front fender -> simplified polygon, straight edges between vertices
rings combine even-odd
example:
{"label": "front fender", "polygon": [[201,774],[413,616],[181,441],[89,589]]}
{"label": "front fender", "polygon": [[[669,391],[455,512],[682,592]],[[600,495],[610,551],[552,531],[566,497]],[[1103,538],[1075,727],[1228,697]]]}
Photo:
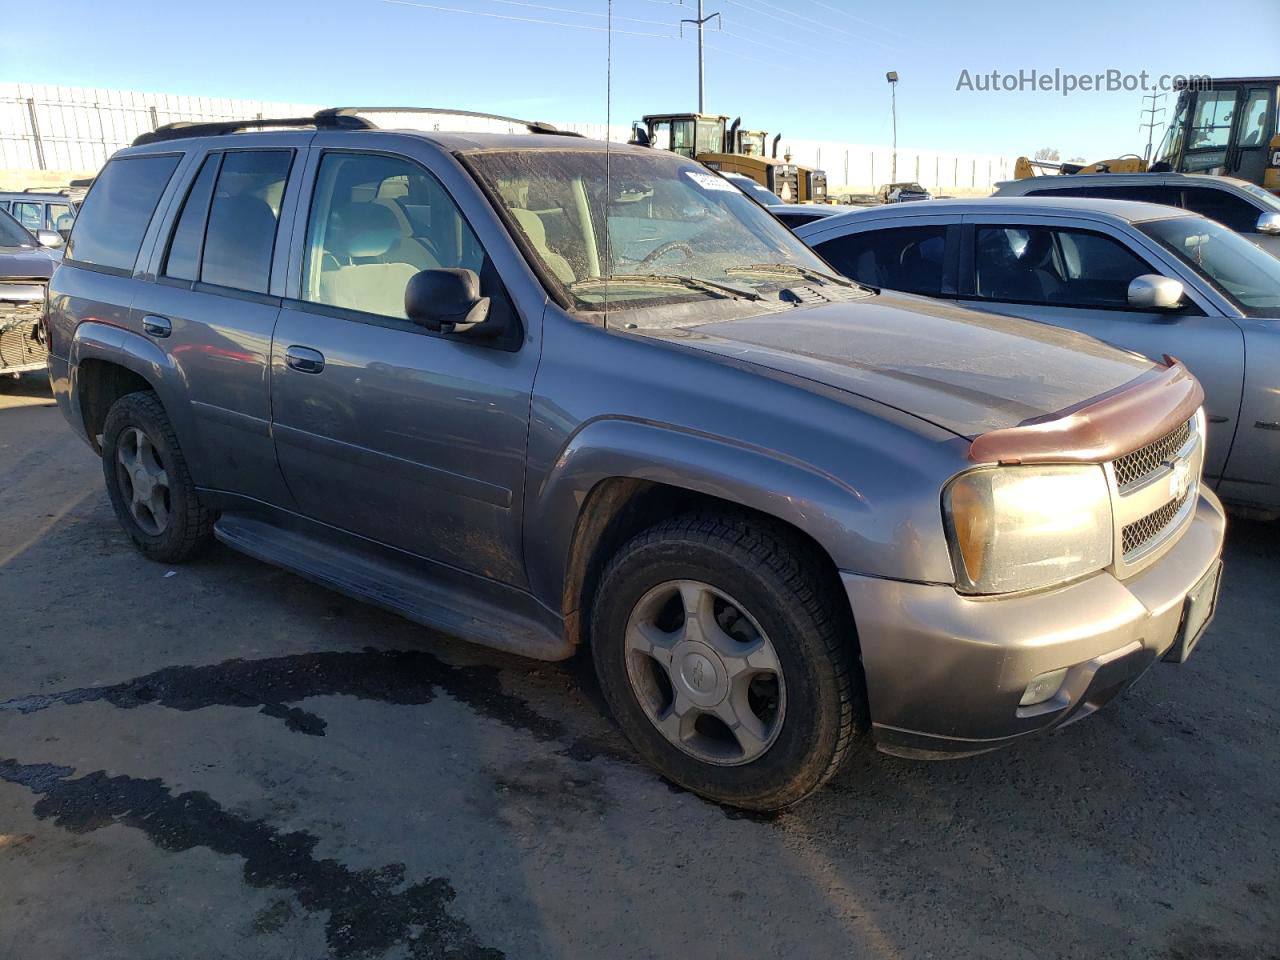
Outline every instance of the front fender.
{"label": "front fender", "polygon": [[886,534],[865,495],[846,482],[776,452],[685,429],[628,418],[610,417],[590,421],[573,435],[527,506],[527,564],[533,591],[544,603],[559,605],[577,519],[592,489],[605,479],[622,478],[650,481],[709,495],[771,515],[802,530],[825,548],[840,569],[863,570],[863,560]]}

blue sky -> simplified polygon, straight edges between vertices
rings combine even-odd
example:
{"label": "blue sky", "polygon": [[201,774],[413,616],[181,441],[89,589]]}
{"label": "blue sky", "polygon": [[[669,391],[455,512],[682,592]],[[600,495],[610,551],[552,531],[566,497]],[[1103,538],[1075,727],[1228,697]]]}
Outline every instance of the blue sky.
{"label": "blue sky", "polygon": [[[1096,5],[977,0],[959,2],[816,0],[706,0],[706,10],[722,12],[722,31],[707,34],[707,110],[744,117],[744,124],[797,138],[888,143],[891,123],[885,70],[898,70],[898,141],[905,146],[1014,155],[1049,146],[1095,159],[1141,149],[1139,92],[957,92],[960,71],[1105,71],[1234,75],[1280,73],[1274,40],[1280,37],[1280,0],[1240,0],[1222,8],[1199,0]],[[307,102],[446,106],[554,120],[605,120],[605,0],[420,0],[244,0],[194,4],[177,0],[0,0],[0,80]],[[624,124],[647,112],[690,110],[696,105],[696,47],[674,38],[680,18],[693,16],[697,0],[614,0],[613,121]]]}

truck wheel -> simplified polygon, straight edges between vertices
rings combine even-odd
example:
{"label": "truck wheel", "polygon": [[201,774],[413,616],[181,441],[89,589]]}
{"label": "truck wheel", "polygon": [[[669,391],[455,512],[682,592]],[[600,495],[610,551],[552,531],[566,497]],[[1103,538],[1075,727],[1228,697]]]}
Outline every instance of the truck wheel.
{"label": "truck wheel", "polygon": [[107,490],[118,519],[139,550],[150,559],[169,563],[182,561],[209,543],[214,515],[201,504],[171,424],[156,394],[145,391],[128,394],[117,400],[108,411],[103,428],[102,460]]}
{"label": "truck wheel", "polygon": [[668,779],[716,802],[770,812],[793,804],[818,788],[836,772],[852,745],[864,694],[852,625],[843,609],[833,603],[823,574],[806,549],[783,532],[733,516],[694,514],[668,520],[633,538],[611,561],[596,593],[590,629],[593,657],[604,698],[636,750]]}

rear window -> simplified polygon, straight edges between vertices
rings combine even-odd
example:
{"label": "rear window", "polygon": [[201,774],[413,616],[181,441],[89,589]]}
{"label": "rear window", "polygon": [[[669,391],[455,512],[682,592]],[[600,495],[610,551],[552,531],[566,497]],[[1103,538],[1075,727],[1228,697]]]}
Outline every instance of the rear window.
{"label": "rear window", "polygon": [[127,271],[131,271],[137,258],[142,241],[159,200],[179,162],[177,155],[127,157],[111,160],[99,175],[84,202],[67,246],[65,258],[76,262]]}

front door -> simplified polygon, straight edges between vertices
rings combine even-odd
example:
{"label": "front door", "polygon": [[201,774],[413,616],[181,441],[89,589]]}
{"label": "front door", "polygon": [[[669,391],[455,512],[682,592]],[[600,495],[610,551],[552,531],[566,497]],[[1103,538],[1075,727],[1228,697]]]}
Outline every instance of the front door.
{"label": "front door", "polygon": [[[966,234],[966,254],[961,273],[962,298],[978,308],[1069,328],[1158,360],[1167,353],[1186,363],[1204,386],[1209,424],[1205,472],[1212,478],[1221,477],[1238,423],[1244,367],[1244,343],[1242,330],[1229,317],[1209,316],[1193,304],[1178,313],[1137,311],[1128,307],[1128,283],[1141,274],[1169,274],[1169,269],[1157,267],[1119,237],[1104,233],[1099,227],[1041,218],[1036,222],[971,216]],[[1069,371],[1046,371],[1046,375],[1069,376]]]}
{"label": "front door", "polygon": [[433,333],[405,318],[404,291],[408,280],[423,268],[467,268],[481,275],[481,291],[513,329],[520,324],[505,291],[471,227],[439,180],[420,163],[401,156],[316,148],[308,170],[309,195],[298,296],[286,300],[276,326],[272,354],[272,421],[280,465],[303,514],[339,529],[503,583],[524,587],[521,541],[524,460],[536,350],[518,335],[483,342]]}

